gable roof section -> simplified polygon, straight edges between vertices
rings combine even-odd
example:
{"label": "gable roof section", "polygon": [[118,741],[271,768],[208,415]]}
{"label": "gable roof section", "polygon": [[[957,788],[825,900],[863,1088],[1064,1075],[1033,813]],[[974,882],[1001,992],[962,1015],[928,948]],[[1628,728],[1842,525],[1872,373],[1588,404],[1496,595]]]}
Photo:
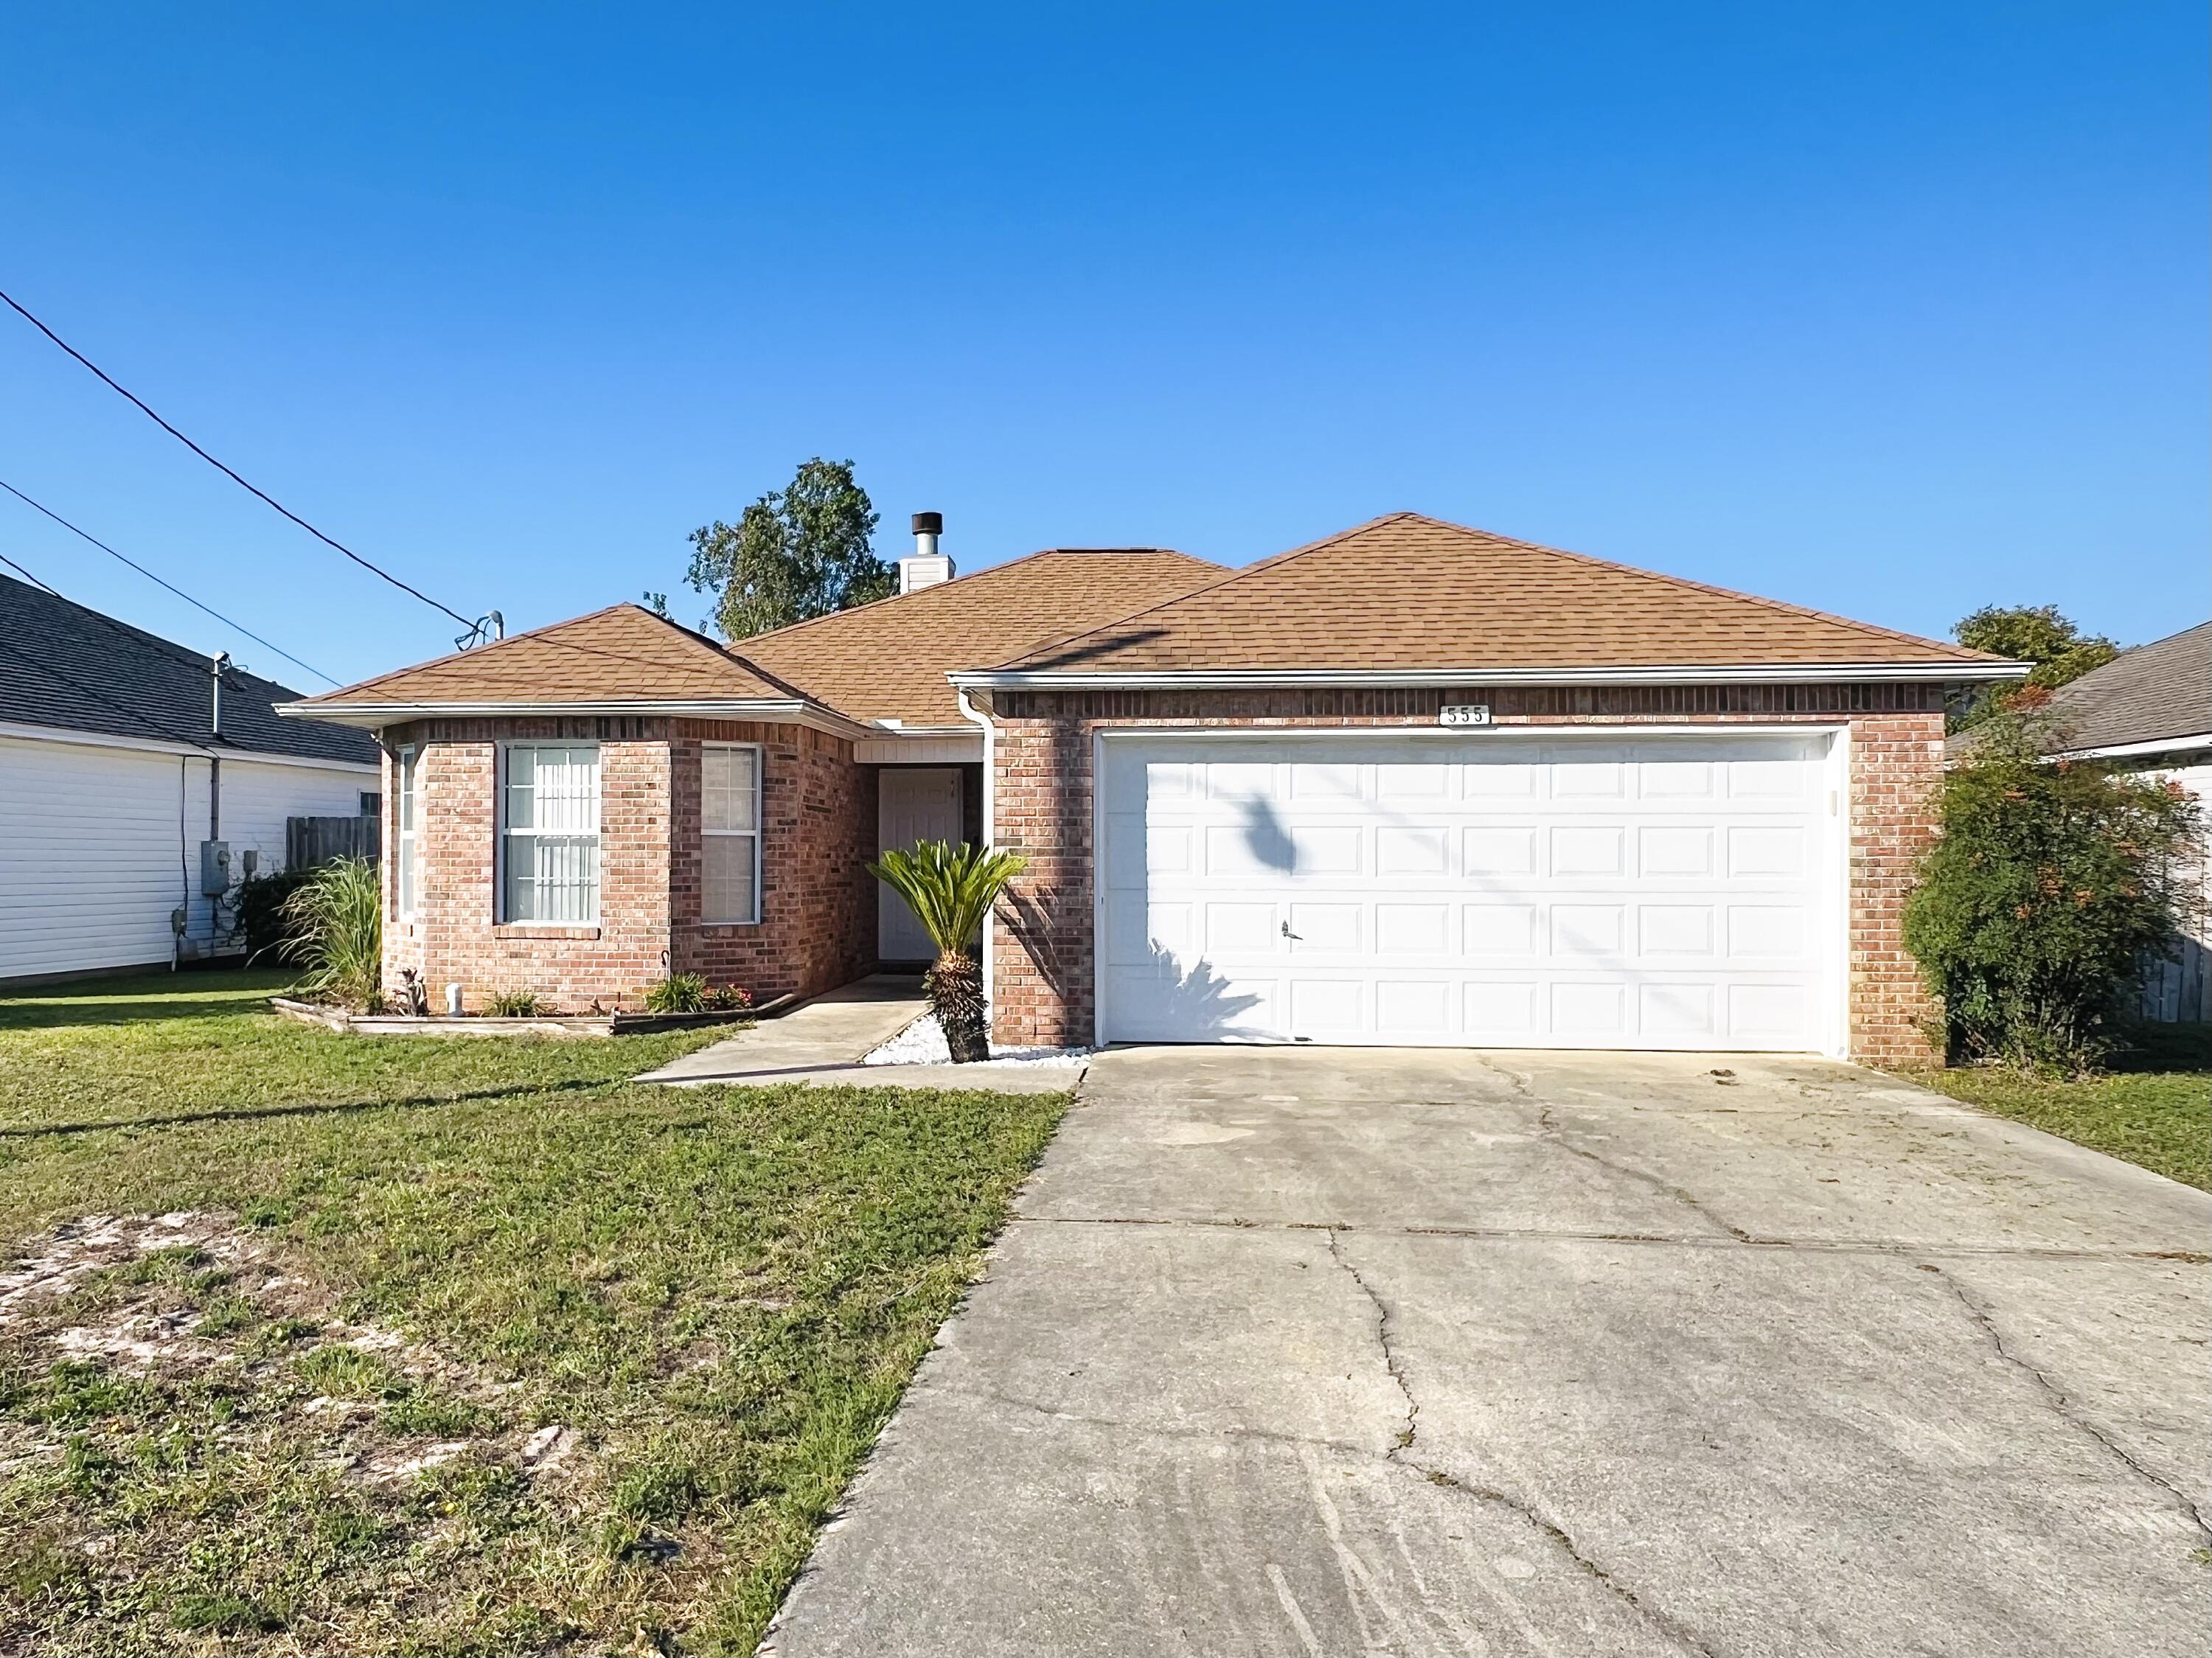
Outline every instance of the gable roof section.
{"label": "gable roof section", "polygon": [[898,720],[910,727],[958,727],[965,724],[947,673],[990,665],[1045,643],[1209,586],[1226,574],[1220,567],[1169,549],[1064,550],[1044,550],[947,582],[746,639],[739,646],[749,660],[855,719]]}
{"label": "gable roof section", "polygon": [[381,723],[415,714],[490,709],[644,709],[649,705],[738,705],[757,713],[765,703],[803,713],[804,695],[710,640],[636,604],[624,604],[388,673],[289,706],[287,712],[301,717],[346,717],[358,723]]}
{"label": "gable roof section", "polygon": [[2136,647],[2054,691],[2047,713],[2068,751],[2146,744],[2169,738],[2204,738],[2212,732],[2212,621]]}
{"label": "gable roof section", "polygon": [[374,764],[378,751],[368,738],[339,726],[279,720],[272,705],[297,699],[297,691],[233,666],[224,673],[221,735],[211,730],[210,658],[10,577],[0,575],[0,721],[204,748],[214,753],[264,753],[304,759]]}
{"label": "gable roof section", "polygon": [[1227,673],[1506,673],[1632,670],[1871,667],[1924,673],[1957,668],[1961,677],[2012,677],[2014,669],[1982,652],[1401,512],[1242,569],[1199,590],[1004,660],[999,674],[1096,676]]}

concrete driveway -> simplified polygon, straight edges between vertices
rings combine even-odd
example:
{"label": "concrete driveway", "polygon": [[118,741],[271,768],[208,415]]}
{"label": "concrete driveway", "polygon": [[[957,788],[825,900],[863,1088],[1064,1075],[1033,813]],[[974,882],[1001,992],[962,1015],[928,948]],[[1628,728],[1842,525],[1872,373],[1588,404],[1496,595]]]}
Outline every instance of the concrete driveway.
{"label": "concrete driveway", "polygon": [[1170,1048],[1103,1054],[969,1304],[946,1331],[769,1638],[781,1655],[1837,1654],[2195,1655],[2212,1633],[2208,1290],[2212,1199],[1855,1067],[1772,1057]]}

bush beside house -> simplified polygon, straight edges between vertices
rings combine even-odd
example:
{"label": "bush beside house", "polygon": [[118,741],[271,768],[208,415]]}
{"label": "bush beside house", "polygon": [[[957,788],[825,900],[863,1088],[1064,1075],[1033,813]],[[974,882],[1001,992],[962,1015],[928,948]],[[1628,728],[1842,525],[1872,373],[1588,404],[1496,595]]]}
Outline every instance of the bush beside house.
{"label": "bush beside house", "polygon": [[2086,1070],[2106,1053],[2139,961],[2172,948],[2182,919],[2203,902],[2192,875],[2202,865],[2203,821],[2199,802],[2172,781],[2130,775],[2100,762],[2043,759],[2045,743],[2033,713],[2015,711],[1992,717],[1966,759],[1948,775],[1940,800],[1941,837],[1927,854],[1904,916],[1905,940],[1944,1011],[1943,1045],[1956,1059],[1997,1060],[2032,1069]]}

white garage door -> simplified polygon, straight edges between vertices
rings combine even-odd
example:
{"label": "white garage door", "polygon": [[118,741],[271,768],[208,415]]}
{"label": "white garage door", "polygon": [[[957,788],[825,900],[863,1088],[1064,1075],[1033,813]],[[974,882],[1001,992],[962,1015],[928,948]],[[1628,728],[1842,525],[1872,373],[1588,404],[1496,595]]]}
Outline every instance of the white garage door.
{"label": "white garage door", "polygon": [[1826,734],[1537,739],[1495,732],[1445,738],[1108,738],[1102,742],[1100,1039],[1804,1051],[1841,1048],[1837,902],[1842,860]]}

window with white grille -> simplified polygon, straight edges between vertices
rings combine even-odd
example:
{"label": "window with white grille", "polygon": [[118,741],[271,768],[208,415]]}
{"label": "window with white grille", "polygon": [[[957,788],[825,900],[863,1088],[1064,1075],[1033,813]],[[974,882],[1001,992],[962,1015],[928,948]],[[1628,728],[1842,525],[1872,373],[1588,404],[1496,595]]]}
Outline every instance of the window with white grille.
{"label": "window with white grille", "polygon": [[599,750],[595,744],[517,744],[506,745],[500,812],[501,917],[502,922],[591,923],[598,915],[599,829]]}
{"label": "window with white grille", "polygon": [[760,843],[761,751],[756,745],[711,744],[703,746],[702,762],[702,894],[701,920],[709,923],[756,923],[760,918],[761,868]]}

